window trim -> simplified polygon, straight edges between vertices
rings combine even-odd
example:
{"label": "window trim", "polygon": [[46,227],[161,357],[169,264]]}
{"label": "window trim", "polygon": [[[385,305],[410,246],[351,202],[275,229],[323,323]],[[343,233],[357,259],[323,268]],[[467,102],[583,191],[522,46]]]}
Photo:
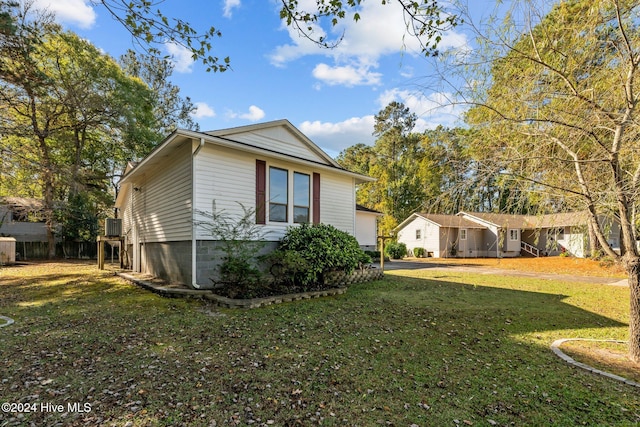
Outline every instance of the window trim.
{"label": "window trim", "polygon": [[[509,240],[512,241],[518,241],[519,239],[519,229],[509,229]],[[515,231],[515,239],[514,236],[513,231],[514,233]]]}
{"label": "window trim", "polygon": [[[293,210],[292,221],[294,224],[311,223],[311,201],[312,197],[311,192],[311,174],[300,172],[294,170],[293,173],[292,200],[293,198]],[[307,205],[295,205],[296,193],[296,176],[303,176],[307,178]],[[296,221],[296,216],[295,214],[296,208],[304,208],[307,210],[306,221],[304,222],[300,222]]]}
{"label": "window trim", "polygon": [[[289,176],[289,170],[282,168],[270,165],[269,168],[269,186],[268,184],[269,190],[269,215],[268,221],[270,222],[282,224],[289,224],[289,194],[290,190],[289,187],[290,183]],[[286,173],[286,203],[282,203],[274,202],[271,192],[272,190],[272,181],[271,183],[272,176],[271,174],[273,170],[281,171]],[[285,217],[284,221],[272,219],[271,211],[273,206],[285,206]]]}
{"label": "window trim", "polygon": [[459,233],[460,240],[467,240],[467,238],[468,232],[466,228],[463,228],[459,230],[460,234]]}
{"label": "window trim", "polygon": [[[272,163],[267,161],[264,168],[265,180],[265,209],[264,222],[259,224],[278,226],[288,226],[302,224],[304,222],[296,222],[295,213],[296,208],[305,208],[307,211],[307,224],[315,224],[320,222],[320,173],[306,169],[298,170],[295,165],[283,164],[278,162]],[[287,191],[286,198],[287,204],[273,202],[271,182],[271,170],[277,170],[286,172],[287,181],[286,185]],[[297,175],[306,176],[309,184],[307,206],[295,204],[295,184],[294,180]],[[271,206],[286,206],[286,221],[271,220]],[[259,189],[257,185],[257,199]]]}
{"label": "window trim", "polygon": [[420,229],[416,229],[415,232],[416,240],[420,240],[422,239],[422,235],[421,231],[423,230]]}

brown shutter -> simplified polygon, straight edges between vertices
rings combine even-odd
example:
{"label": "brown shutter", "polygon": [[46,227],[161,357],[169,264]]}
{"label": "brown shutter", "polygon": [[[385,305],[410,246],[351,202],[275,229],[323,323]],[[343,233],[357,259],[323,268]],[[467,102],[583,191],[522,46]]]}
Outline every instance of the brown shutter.
{"label": "brown shutter", "polygon": [[266,224],[266,162],[262,160],[256,160],[256,224]]}
{"label": "brown shutter", "polygon": [[313,211],[312,218],[313,224],[320,224],[320,173],[313,173],[313,186],[312,190],[313,194],[312,193],[313,203]]}

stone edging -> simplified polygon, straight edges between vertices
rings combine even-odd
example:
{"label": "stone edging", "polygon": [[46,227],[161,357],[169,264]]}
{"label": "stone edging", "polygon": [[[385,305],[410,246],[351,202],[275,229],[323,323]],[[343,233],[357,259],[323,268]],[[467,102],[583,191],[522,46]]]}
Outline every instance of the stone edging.
{"label": "stone edging", "polygon": [[203,298],[212,292],[209,290],[204,290],[186,289],[165,287],[156,285],[149,281],[137,278],[133,275],[122,272],[116,272],[116,275],[135,284],[160,295],[166,297],[188,297]]}
{"label": "stone edging", "polygon": [[120,277],[144,288],[165,297],[190,297],[206,299],[215,303],[220,306],[230,308],[256,308],[279,303],[309,299],[344,294],[347,288],[342,287],[323,290],[281,295],[268,297],[248,299],[234,299],[228,298],[215,294],[210,290],[204,290],[182,289],[158,286],[149,281],[139,279],[132,275],[121,272],[115,273]]}
{"label": "stone edging", "polygon": [[8,317],[0,315],[0,320],[4,320],[5,322],[4,324],[0,324],[0,327],[5,327],[10,325],[14,323],[14,320]]}
{"label": "stone edging", "polygon": [[305,292],[267,297],[247,299],[231,299],[211,293],[203,297],[214,302],[220,306],[230,308],[257,308],[279,303],[311,299],[327,296],[331,296],[343,294],[346,292],[346,288],[334,288],[326,290]]}
{"label": "stone edging", "polygon": [[601,342],[622,343],[626,343],[626,341],[614,340],[600,340],[594,339],[572,338],[565,339],[559,339],[554,341],[551,345],[552,351],[563,360],[572,365],[586,370],[595,374],[601,375],[611,379],[619,381],[631,386],[640,388],[640,384],[620,376],[603,371],[580,362],[578,362],[563,352],[559,347],[564,343],[570,341],[584,341]]}

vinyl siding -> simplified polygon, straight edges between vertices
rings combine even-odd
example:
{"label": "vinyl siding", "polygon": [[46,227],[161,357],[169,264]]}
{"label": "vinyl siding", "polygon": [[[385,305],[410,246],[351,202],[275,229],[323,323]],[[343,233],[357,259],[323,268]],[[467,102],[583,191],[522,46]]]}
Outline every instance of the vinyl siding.
{"label": "vinyl siding", "polygon": [[181,148],[154,168],[152,172],[145,175],[139,187],[141,191],[134,191],[133,203],[134,207],[134,220],[137,224],[141,242],[162,242],[187,240],[191,239],[191,163],[191,144],[185,144]]}
{"label": "vinyl siding", "polygon": [[327,162],[323,158],[309,149],[309,147],[300,140],[292,133],[283,127],[274,127],[270,128],[262,129],[258,131],[246,132],[229,135],[229,139],[262,148],[267,148],[274,151],[296,157],[314,161]]}
{"label": "vinyl siding", "polygon": [[[209,213],[213,211],[219,212],[223,210],[228,214],[239,218],[243,213],[241,205],[248,209],[255,210],[256,190],[256,157],[237,151],[212,145],[205,145],[196,158],[195,165],[196,210]],[[355,218],[355,199],[353,178],[319,170],[321,183],[320,217],[322,223],[330,224],[353,235]],[[287,170],[290,174],[296,172],[307,174],[312,178],[313,172],[319,172],[307,166],[261,156],[260,160],[266,160],[267,186],[267,202],[270,198],[269,191],[269,168],[274,167]],[[267,208],[266,224],[262,228],[264,240],[276,241],[283,237],[287,228],[293,223],[270,223]],[[215,240],[204,227],[198,227],[196,233],[198,240]],[[291,218],[293,199],[289,196],[289,218]],[[292,179],[289,179],[290,190],[293,184]],[[201,215],[196,219],[205,220]]]}
{"label": "vinyl siding", "polygon": [[341,230],[355,236],[355,184],[352,178],[329,173],[321,173],[321,203],[320,215],[321,223],[332,225]]}
{"label": "vinyl siding", "polygon": [[124,205],[120,209],[120,216],[122,220],[122,229],[123,235],[127,237],[130,240],[126,243],[131,243],[133,228],[132,198],[131,192],[134,191],[130,188],[127,188],[124,201]]}
{"label": "vinyl siding", "polygon": [[[196,157],[194,166],[195,180],[196,211],[210,213],[214,211],[218,212],[223,211],[234,216],[242,213],[241,205],[248,209],[255,209],[255,158],[245,153],[211,145],[205,145]],[[196,233],[198,239],[209,239],[212,237],[203,229],[199,227]]]}
{"label": "vinyl siding", "polygon": [[[397,238],[398,242],[405,243],[408,251],[413,251],[417,246],[425,249],[425,257],[428,253],[432,253],[434,257],[438,257],[442,256],[440,242],[440,227],[420,217],[417,217],[399,231]],[[421,230],[421,239],[416,239],[416,230]]]}

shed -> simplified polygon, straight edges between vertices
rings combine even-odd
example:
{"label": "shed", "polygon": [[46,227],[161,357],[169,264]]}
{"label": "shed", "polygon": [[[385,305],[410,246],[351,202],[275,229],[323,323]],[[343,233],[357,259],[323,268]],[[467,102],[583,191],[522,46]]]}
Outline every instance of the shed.
{"label": "shed", "polygon": [[16,239],[12,237],[0,237],[0,265],[10,265],[15,264],[16,258]]}

